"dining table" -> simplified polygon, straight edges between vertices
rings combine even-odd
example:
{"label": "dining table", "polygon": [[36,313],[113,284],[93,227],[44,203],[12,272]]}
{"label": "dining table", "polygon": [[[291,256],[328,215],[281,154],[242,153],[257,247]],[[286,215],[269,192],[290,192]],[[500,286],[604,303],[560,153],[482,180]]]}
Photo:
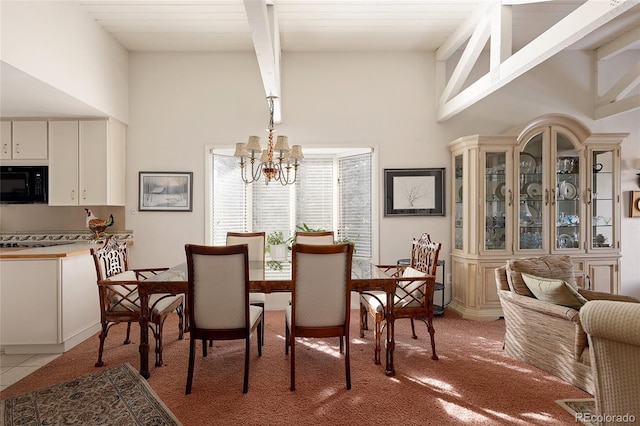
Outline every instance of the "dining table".
{"label": "dining table", "polygon": [[[151,309],[149,305],[149,299],[152,294],[165,294],[169,295],[186,294],[188,289],[187,263],[185,262],[152,276],[140,282],[138,286],[141,307],[140,324],[140,374],[147,379],[150,377],[149,364],[149,331],[148,326]],[[352,264],[352,271],[349,283],[351,290],[360,293],[375,291],[385,291],[387,299],[385,315],[386,323],[386,357],[385,374],[389,376],[395,376],[393,355],[395,347],[394,334],[394,318],[393,305],[396,284],[395,279],[368,259],[354,258]],[[293,284],[291,266],[291,261],[249,261],[249,269],[250,291],[266,293],[290,292]],[[377,343],[374,352],[374,364],[381,364],[380,357],[381,349]]]}

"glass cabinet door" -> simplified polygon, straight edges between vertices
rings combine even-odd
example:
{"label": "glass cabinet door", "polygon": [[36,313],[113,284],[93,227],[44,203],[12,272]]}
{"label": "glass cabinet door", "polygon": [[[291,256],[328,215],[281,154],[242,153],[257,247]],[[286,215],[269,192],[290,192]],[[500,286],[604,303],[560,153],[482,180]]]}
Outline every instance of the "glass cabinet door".
{"label": "glass cabinet door", "polygon": [[614,152],[611,150],[593,150],[590,155],[591,168],[590,175],[590,179],[591,185],[587,192],[588,199],[587,203],[590,207],[591,221],[591,248],[611,248],[615,241],[614,224],[613,218],[615,215],[615,188],[613,164],[614,164]]}
{"label": "glass cabinet door", "polygon": [[484,250],[488,251],[499,250],[505,250],[507,246],[507,206],[513,202],[513,198],[511,193],[508,189],[506,180],[507,164],[507,152],[486,152],[483,157],[484,159],[484,186],[485,190],[484,205],[484,216],[485,220],[484,233]]}
{"label": "glass cabinet door", "polygon": [[518,225],[518,250],[541,250],[543,246],[543,228],[544,211],[548,198],[543,195],[543,174],[545,165],[543,161],[543,142],[545,133],[541,132],[532,137],[526,144],[523,150],[519,153],[518,196],[518,212],[516,218]]}
{"label": "glass cabinet door", "polygon": [[581,230],[581,196],[582,190],[580,176],[580,154],[571,141],[565,134],[558,132],[556,136],[556,182],[554,202],[556,206],[555,213],[556,224],[555,229],[555,250],[563,250],[580,248],[582,239]]}
{"label": "glass cabinet door", "polygon": [[454,249],[461,250],[463,249],[463,237],[464,233],[463,222],[463,172],[464,174],[463,165],[463,155],[457,155],[454,160],[455,176],[454,185],[455,213],[454,236]]}

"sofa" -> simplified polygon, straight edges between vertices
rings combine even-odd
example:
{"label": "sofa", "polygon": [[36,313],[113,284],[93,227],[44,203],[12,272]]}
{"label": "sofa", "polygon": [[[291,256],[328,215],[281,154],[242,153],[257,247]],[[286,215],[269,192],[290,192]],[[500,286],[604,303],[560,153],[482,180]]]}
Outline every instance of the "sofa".
{"label": "sofa", "polygon": [[580,318],[589,340],[597,414],[612,416],[602,424],[616,424],[633,421],[629,417],[640,418],[640,326],[640,304],[598,300],[587,302],[580,311]]}
{"label": "sofa", "polygon": [[567,293],[574,293],[583,303],[590,300],[609,300],[635,302],[640,301],[632,297],[585,290],[577,286],[570,256],[556,255],[549,255],[534,258],[518,259],[511,259],[502,267],[496,268],[495,275],[498,295],[502,306],[506,328],[504,340],[504,350],[511,356],[549,373],[593,395],[595,390],[591,365],[587,335],[580,322],[579,307],[569,307],[535,297],[523,279],[533,276],[543,278],[564,281]]}

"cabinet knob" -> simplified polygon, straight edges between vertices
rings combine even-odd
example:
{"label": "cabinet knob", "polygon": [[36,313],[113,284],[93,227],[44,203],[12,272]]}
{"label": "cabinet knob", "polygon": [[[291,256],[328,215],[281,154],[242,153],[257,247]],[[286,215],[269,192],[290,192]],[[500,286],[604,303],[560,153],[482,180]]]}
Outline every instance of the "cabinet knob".
{"label": "cabinet knob", "polygon": [[3,145],[3,153],[7,154],[8,152],[8,145],[9,144],[5,143]]}
{"label": "cabinet knob", "polygon": [[19,155],[20,151],[20,145],[18,142],[16,145],[16,153],[18,153]]}
{"label": "cabinet knob", "polygon": [[86,190],[83,190],[82,199],[85,200],[86,200]]}

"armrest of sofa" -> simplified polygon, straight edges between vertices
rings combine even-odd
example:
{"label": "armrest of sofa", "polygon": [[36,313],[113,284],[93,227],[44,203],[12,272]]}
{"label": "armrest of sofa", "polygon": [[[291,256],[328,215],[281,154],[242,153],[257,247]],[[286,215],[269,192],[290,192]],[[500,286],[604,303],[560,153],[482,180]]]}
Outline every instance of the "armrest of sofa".
{"label": "armrest of sofa", "polygon": [[584,297],[588,300],[608,300],[613,301],[632,302],[639,303],[640,301],[639,299],[629,296],[613,294],[602,292],[591,291],[586,289],[578,288],[578,292]]}
{"label": "armrest of sofa", "polygon": [[592,337],[600,338],[614,342],[622,342],[631,345],[640,346],[640,332],[638,332],[637,325],[640,320],[640,307],[634,304],[620,303],[616,301],[599,301],[592,303],[586,303],[581,313],[581,318],[585,325],[585,328]]}
{"label": "armrest of sofa", "polygon": [[579,312],[575,309],[542,301],[532,297],[519,295],[510,291],[498,290],[499,297],[503,300],[514,304],[524,309],[527,309],[535,311],[541,314],[548,315],[579,323]]}
{"label": "armrest of sofa", "polygon": [[[511,307],[523,312],[523,317],[530,318],[532,315],[540,320],[538,321],[527,321],[526,327],[542,335],[547,335],[550,324],[554,323],[556,327],[566,321],[565,325],[559,326],[566,331],[563,338],[567,339],[564,344],[572,353],[573,357],[576,361],[580,361],[583,352],[588,343],[587,336],[581,324],[578,310],[571,308],[546,302],[531,297],[516,294],[510,291],[498,290],[498,294],[502,304],[511,304]],[[544,321],[548,317],[550,321]],[[571,336],[568,330],[571,330]],[[555,318],[555,322],[551,321]]]}

